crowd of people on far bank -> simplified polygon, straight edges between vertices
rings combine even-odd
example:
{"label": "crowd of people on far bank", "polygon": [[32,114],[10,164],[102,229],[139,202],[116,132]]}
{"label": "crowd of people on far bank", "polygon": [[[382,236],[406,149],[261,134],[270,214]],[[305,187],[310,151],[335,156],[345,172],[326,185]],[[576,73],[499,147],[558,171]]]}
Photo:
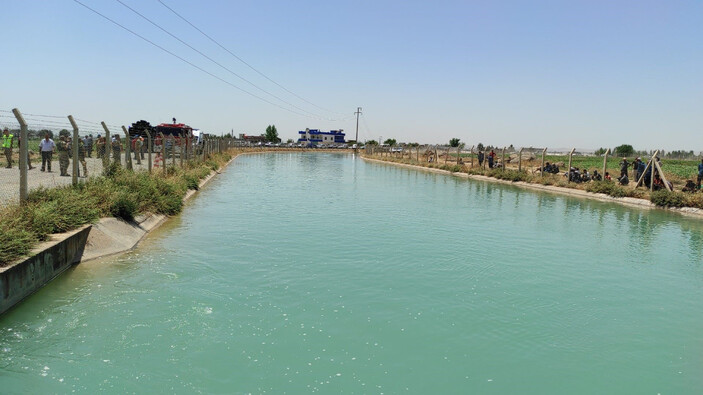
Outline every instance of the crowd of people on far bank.
{"label": "crowd of people on far bank", "polygon": [[[61,134],[57,144],[47,132],[39,144],[42,162],[41,171],[52,172],[52,161],[54,153],[58,154],[60,176],[71,176],[68,172],[70,161],[73,157],[73,138],[69,135]],[[80,163],[78,177],[88,177],[86,158],[92,158],[94,145],[96,149],[96,158],[100,159],[105,157],[106,153],[107,139],[99,134],[95,140],[91,134],[78,139],[78,157],[74,159]],[[13,162],[12,153],[15,146],[15,136],[11,134],[8,128],[4,128],[2,138],[2,147],[6,162],[5,168],[12,168]],[[136,135],[130,143],[136,163],[140,164],[144,156],[146,148],[143,137]],[[123,143],[119,135],[113,135],[110,144],[113,160],[116,164],[121,164],[121,155]],[[32,165],[28,152],[27,161],[28,169],[32,170],[36,167]],[[80,174],[80,166],[83,170],[83,175]]]}
{"label": "crowd of people on far bank", "polygon": [[[653,172],[643,160],[638,156],[631,164],[626,157],[621,159],[620,166],[620,176],[615,179],[621,185],[627,185],[631,182],[627,172],[632,168],[632,176],[635,183],[641,180],[642,184],[655,190],[665,189],[667,186],[656,165]],[[592,173],[586,168],[571,167],[568,172],[564,171],[563,176],[575,183],[583,183],[593,181],[613,181],[611,174],[607,171],[603,174],[599,173],[595,168]],[[695,192],[701,189],[701,183],[703,180],[703,158],[698,165],[697,180],[695,183],[691,180],[687,180],[685,185],[682,189],[683,192]],[[492,149],[487,155],[483,151],[479,151],[477,155],[479,166],[483,166],[484,160],[486,160],[489,168],[501,167],[503,165],[495,163],[496,153]],[[559,165],[555,163],[545,162],[544,168],[538,168],[537,171],[550,174],[560,174],[560,170]],[[666,181],[668,185],[669,189],[673,190],[673,183]],[[661,160],[658,156],[654,158],[661,167]]]}

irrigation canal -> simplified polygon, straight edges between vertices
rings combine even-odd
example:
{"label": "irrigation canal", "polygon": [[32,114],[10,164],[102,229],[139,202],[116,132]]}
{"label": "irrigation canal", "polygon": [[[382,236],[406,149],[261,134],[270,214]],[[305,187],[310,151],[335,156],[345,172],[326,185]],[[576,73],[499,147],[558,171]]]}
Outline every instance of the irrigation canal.
{"label": "irrigation canal", "polygon": [[340,154],[291,153],[240,156],[175,218],[162,227],[129,254],[79,265],[0,318],[0,393],[128,392],[153,393],[309,393],[698,393],[703,386],[703,232],[702,222],[657,210],[647,211],[377,164]]}

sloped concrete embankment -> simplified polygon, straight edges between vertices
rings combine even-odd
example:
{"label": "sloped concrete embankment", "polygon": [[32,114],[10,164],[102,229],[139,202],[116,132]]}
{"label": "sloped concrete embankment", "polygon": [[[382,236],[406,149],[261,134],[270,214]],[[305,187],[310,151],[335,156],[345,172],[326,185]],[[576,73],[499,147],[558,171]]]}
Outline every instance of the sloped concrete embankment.
{"label": "sloped concrete embankment", "polygon": [[[140,216],[129,222],[116,218],[103,218],[95,224],[87,225],[67,233],[51,235],[50,240],[37,246],[32,251],[29,258],[25,258],[0,269],[0,315],[5,312],[39,289],[77,263],[125,252],[134,249],[146,235],[167,220],[167,216],[156,214],[157,215]],[[220,172],[219,171],[212,173],[198,184],[201,188]],[[188,200],[197,192],[192,190],[184,196],[184,201]],[[234,160],[235,156],[221,168],[226,167]]]}

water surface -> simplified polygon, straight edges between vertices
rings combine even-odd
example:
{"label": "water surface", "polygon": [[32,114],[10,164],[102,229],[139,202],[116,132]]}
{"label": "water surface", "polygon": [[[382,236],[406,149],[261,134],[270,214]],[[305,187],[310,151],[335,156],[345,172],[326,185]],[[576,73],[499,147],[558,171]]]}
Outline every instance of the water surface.
{"label": "water surface", "polygon": [[179,217],[166,224],[130,254],[79,265],[0,318],[0,393],[126,392],[153,393],[592,393],[699,393],[703,385],[703,229],[699,221],[656,210],[648,211],[364,162],[349,155],[298,153],[241,156],[194,199]]}

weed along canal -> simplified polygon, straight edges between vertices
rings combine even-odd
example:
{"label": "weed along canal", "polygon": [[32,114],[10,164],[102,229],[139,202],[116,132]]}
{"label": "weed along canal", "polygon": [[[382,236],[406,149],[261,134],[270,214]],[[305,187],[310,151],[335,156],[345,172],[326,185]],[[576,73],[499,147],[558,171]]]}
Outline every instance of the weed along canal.
{"label": "weed along canal", "polygon": [[660,210],[644,210],[368,162],[347,154],[319,153],[281,153],[240,156],[188,204],[185,209],[128,254],[80,264],[0,317],[0,393],[130,392],[145,393],[551,393],[655,393],[695,394],[703,387],[703,222]]}

